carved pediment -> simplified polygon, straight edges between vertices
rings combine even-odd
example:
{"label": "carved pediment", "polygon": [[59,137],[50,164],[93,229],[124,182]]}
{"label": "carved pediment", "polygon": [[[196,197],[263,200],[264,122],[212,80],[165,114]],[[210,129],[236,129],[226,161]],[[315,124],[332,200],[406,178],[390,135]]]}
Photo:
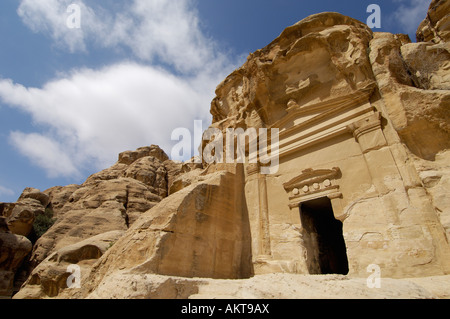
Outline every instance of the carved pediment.
{"label": "carved pediment", "polygon": [[330,169],[317,169],[319,170],[308,169],[304,170],[301,175],[284,184],[283,185],[286,191],[289,192],[296,188],[300,189],[307,185],[310,185],[316,183],[322,183],[328,179],[335,179],[339,177],[341,173],[340,169],[337,167]]}
{"label": "carved pediment", "polygon": [[339,191],[339,186],[336,181],[337,179],[341,178],[341,170],[337,167],[330,169],[307,169],[303,171],[301,175],[299,175],[283,185],[284,188],[289,195],[290,204],[290,208],[298,207],[299,203],[309,200],[326,196],[331,199],[341,198],[343,196]]}

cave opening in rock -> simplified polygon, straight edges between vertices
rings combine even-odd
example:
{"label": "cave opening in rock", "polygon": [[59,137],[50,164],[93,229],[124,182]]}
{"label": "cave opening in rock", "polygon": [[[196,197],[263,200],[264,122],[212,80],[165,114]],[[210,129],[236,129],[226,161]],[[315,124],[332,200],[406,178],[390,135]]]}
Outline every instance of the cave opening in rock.
{"label": "cave opening in rock", "polygon": [[300,207],[300,215],[303,228],[303,237],[304,243],[307,253],[307,264],[310,274],[338,274],[347,275],[349,270],[346,246],[343,235],[343,225],[341,221],[335,219],[330,199],[326,197],[302,203]]}

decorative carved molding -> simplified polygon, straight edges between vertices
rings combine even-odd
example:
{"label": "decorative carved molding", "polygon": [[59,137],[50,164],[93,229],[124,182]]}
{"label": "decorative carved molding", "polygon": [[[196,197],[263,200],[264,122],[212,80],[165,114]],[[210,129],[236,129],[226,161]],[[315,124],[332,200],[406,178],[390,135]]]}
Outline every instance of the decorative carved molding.
{"label": "decorative carved molding", "polygon": [[330,169],[307,169],[302,172],[302,174],[283,185],[284,189],[289,193],[290,207],[291,209],[299,206],[300,203],[310,200],[322,197],[327,197],[331,199],[337,199],[342,198],[342,194],[339,191],[339,186],[335,181],[341,177],[341,170],[337,167]]}
{"label": "decorative carved molding", "polygon": [[352,132],[356,140],[359,144],[363,153],[366,153],[375,150],[379,149],[387,145],[387,141],[383,134],[381,120],[382,118],[381,113],[378,112],[374,114],[354,123],[348,125],[349,130]]}
{"label": "decorative carved molding", "polygon": [[370,96],[373,94],[374,88],[373,82],[366,87],[346,96],[324,101],[311,105],[299,106],[295,100],[289,100],[287,108],[288,114],[279,121],[269,126],[279,128],[279,157],[283,158],[294,153],[312,146],[335,138],[342,135],[349,135],[353,133],[349,125],[375,113],[376,109],[370,102]]}
{"label": "decorative carved molding", "polygon": [[358,140],[363,135],[376,130],[381,129],[381,113],[378,112],[364,119],[349,125],[349,129],[353,132],[354,137]]}
{"label": "decorative carved molding", "polygon": [[311,185],[315,183],[321,183],[328,179],[327,184],[330,183],[329,179],[333,179],[338,178],[341,174],[340,168],[336,167],[331,169],[317,169],[319,170],[308,169],[304,170],[301,175],[282,185],[286,191],[291,192],[294,188],[301,189],[306,185]]}

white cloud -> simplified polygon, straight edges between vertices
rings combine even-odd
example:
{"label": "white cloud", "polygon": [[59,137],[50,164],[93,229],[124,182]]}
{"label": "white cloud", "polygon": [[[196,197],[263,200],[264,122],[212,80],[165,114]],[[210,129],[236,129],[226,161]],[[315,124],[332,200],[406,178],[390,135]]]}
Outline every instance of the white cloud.
{"label": "white cloud", "polygon": [[62,146],[58,144],[55,140],[39,134],[26,134],[19,132],[12,132],[10,136],[10,141],[14,146],[18,148],[20,152],[31,159],[38,166],[46,170],[47,174],[50,178],[61,176],[77,176],[80,174],[68,154],[65,153]]}
{"label": "white cloud", "polygon": [[[97,5],[93,7],[87,6],[83,1],[63,0],[22,0],[18,10],[18,14],[26,25],[34,31],[46,34],[52,38],[59,47],[67,49],[71,52],[86,51],[89,44],[110,48],[125,47],[130,49],[136,57],[146,62],[152,62],[157,59],[174,67],[181,72],[194,72],[205,68],[206,63],[210,69],[221,65],[217,62],[224,63],[226,59],[214,49],[214,42],[205,37],[200,28],[196,10],[192,0],[136,0],[126,6],[120,4],[114,13]],[[71,15],[67,12],[67,8],[72,2],[80,6],[81,29],[71,29],[66,26],[67,18]],[[208,62],[214,60],[212,64]]]}
{"label": "white cloud", "polygon": [[111,66],[97,71],[88,69],[79,70],[63,78],[52,81],[40,88],[27,88],[10,80],[0,80],[0,98],[7,104],[31,114],[34,122],[44,129],[41,133],[25,134],[17,131],[10,135],[10,140],[22,154],[26,156],[34,163],[45,169],[50,177],[63,176],[77,176],[83,167],[90,166],[101,168],[115,161],[119,152],[151,144],[159,144],[169,155],[171,146],[175,143],[170,140],[172,131],[178,127],[193,128],[193,119],[200,119],[210,123],[209,109],[215,86],[219,79],[210,77],[205,80],[205,75],[189,78],[179,78],[161,69],[130,63],[124,63]]}
{"label": "white cloud", "polygon": [[[97,69],[79,69],[66,73],[38,88],[26,87],[9,79],[0,79],[0,100],[7,104],[31,115],[36,128],[35,133],[12,132],[9,139],[19,152],[47,172],[49,177],[77,177],[87,168],[102,169],[113,163],[120,152],[151,144],[159,144],[170,156],[171,146],[177,143],[170,140],[172,131],[180,126],[193,130],[194,120],[203,120],[205,128],[211,121],[209,110],[216,86],[235,66],[217,49],[215,41],[205,37],[199,26],[198,15],[191,0],[135,0],[130,4],[114,2],[114,10],[102,8],[103,2],[90,2],[91,8],[82,1],[64,0],[22,0],[17,12],[27,26],[34,31],[48,35],[58,47],[73,52],[88,51],[98,46],[111,49],[129,48],[139,62],[125,62]],[[73,2],[81,7],[81,29],[70,29],[66,25],[68,15],[67,8]],[[164,63],[157,66],[156,61]],[[162,65],[169,66],[166,70]]]}
{"label": "white cloud", "polygon": [[399,23],[404,30],[403,32],[411,34],[415,33],[419,25],[426,17],[427,12],[430,4],[430,0],[394,0],[394,2],[399,3],[397,11],[393,13],[393,20]]}
{"label": "white cloud", "polygon": [[[22,20],[29,28],[35,32],[41,32],[46,33],[56,41],[57,45],[63,48],[68,48],[70,52],[81,51],[86,51],[84,40],[85,36],[83,29],[71,29],[67,27],[67,20],[70,15],[66,10],[73,1],[69,0],[22,0],[17,11]],[[78,3],[84,12],[84,19],[87,21],[93,21],[87,17],[92,15],[92,11],[82,3]]]}

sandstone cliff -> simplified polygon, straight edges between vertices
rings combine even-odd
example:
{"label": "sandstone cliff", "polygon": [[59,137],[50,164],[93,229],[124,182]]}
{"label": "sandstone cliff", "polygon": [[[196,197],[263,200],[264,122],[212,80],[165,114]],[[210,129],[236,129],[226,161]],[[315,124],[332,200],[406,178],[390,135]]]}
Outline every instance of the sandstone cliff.
{"label": "sandstone cliff", "polygon": [[432,0],[427,15],[426,19],[421,23],[416,33],[418,42],[423,42],[444,43],[448,42],[450,38],[450,19],[449,15],[450,9],[450,5],[448,1],[442,0]]}
{"label": "sandstone cliff", "polygon": [[[373,32],[361,22],[337,13],[323,13],[311,16],[286,29],[268,46],[251,54],[244,65],[228,76],[218,87],[211,108],[212,126],[225,134],[228,128],[277,128],[280,132],[280,167],[276,174],[262,175],[255,164],[215,164],[173,163],[156,145],[122,153],[114,166],[88,178],[84,184],[53,188],[44,192],[26,191],[17,204],[2,205],[3,215],[8,217],[11,233],[6,228],[1,235],[9,238],[8,263],[0,264],[11,284],[19,261],[30,252],[32,245],[25,240],[32,216],[51,206],[58,221],[34,244],[28,264],[31,274],[14,298],[194,298],[227,297],[250,298],[334,298],[342,291],[347,298],[418,298],[449,297],[448,285],[450,270],[450,204],[449,200],[450,174],[450,62],[448,1],[432,1],[427,17],[417,32],[418,43],[411,43],[407,36]],[[382,270],[383,286],[381,290],[367,290],[366,282],[368,265],[376,265]],[[78,265],[81,277],[80,287],[69,289],[67,285],[70,265]],[[28,204],[28,215],[19,203]],[[311,278],[308,274],[328,275]],[[271,293],[265,288],[272,284]]]}

